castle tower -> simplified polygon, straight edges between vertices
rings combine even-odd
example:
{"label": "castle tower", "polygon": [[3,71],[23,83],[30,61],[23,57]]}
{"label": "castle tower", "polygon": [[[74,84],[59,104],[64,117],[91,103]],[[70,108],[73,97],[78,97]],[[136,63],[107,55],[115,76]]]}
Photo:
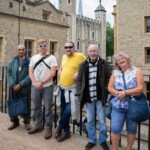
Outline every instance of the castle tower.
{"label": "castle tower", "polygon": [[82,4],[82,0],[79,0],[78,9],[78,10],[77,14],[81,16],[83,16],[83,9]]}
{"label": "castle tower", "polygon": [[102,0],[99,0],[100,2],[99,6],[96,8],[95,12],[95,16],[96,20],[103,21],[103,19],[106,19],[106,11],[104,7],[102,6],[101,1]]}
{"label": "castle tower", "polygon": [[71,15],[76,14],[76,0],[59,0],[59,9],[63,11],[67,12]]}
{"label": "castle tower", "polygon": [[102,6],[101,1],[102,0],[99,0],[100,4],[99,5],[96,9],[95,12],[95,16],[96,20],[99,20],[101,24],[100,31],[101,31],[101,35],[99,36],[101,36],[100,40],[102,41],[100,41],[101,45],[100,48],[101,54],[103,58],[106,58],[106,11],[104,7]]}

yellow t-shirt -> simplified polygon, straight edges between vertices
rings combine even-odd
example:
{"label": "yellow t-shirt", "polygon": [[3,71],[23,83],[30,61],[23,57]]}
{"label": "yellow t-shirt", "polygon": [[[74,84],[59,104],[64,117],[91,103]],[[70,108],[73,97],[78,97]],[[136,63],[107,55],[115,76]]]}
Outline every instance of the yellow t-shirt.
{"label": "yellow t-shirt", "polygon": [[78,72],[79,67],[82,62],[86,59],[85,55],[81,53],[75,52],[72,56],[68,57],[65,53],[65,55],[63,55],[62,60],[61,69],[62,69],[60,78],[60,82],[63,87],[68,87],[73,85],[76,83],[73,81],[73,77],[76,72]]}

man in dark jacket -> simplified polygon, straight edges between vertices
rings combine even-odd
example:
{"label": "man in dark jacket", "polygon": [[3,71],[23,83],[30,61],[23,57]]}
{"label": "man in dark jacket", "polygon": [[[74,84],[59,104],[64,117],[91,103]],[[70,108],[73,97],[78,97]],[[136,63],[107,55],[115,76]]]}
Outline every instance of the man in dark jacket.
{"label": "man in dark jacket", "polygon": [[[10,96],[9,94],[10,99],[14,99],[23,97],[27,97],[28,99],[28,113],[24,114],[22,114],[23,120],[24,118],[25,129],[28,130],[30,129],[30,97],[31,85],[31,81],[29,77],[29,59],[26,55],[26,50],[24,45],[19,45],[18,48],[17,53],[18,51],[18,55],[12,58],[8,64],[7,69],[7,81],[9,85],[10,89]],[[9,130],[11,130],[19,126],[19,121],[18,116],[14,117],[10,117],[12,124],[8,129]]]}
{"label": "man in dark jacket", "polygon": [[97,112],[99,125],[99,137],[98,141],[104,150],[109,150],[109,148],[106,142],[107,138],[107,134],[105,112],[105,105],[107,101],[107,97],[108,93],[107,88],[108,82],[111,74],[111,70],[109,65],[107,61],[98,56],[98,49],[95,44],[91,44],[88,48],[87,53],[88,51],[88,58],[81,64],[78,72],[77,83],[79,97],[81,104],[81,109],[86,103],[87,121],[88,140],[88,144],[85,147],[86,150],[92,149],[96,144],[96,137],[95,112]]}

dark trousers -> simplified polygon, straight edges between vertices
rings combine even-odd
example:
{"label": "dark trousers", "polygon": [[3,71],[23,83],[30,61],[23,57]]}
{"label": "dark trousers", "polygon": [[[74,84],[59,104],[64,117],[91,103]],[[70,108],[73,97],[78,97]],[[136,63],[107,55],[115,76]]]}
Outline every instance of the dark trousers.
{"label": "dark trousers", "polygon": [[71,107],[70,102],[68,103],[66,103],[64,94],[64,90],[62,88],[61,93],[61,117],[59,122],[59,126],[58,127],[65,130],[63,131],[66,133],[70,133],[70,127],[69,122],[71,115]]}
{"label": "dark trousers", "polygon": [[[30,122],[31,108],[30,110],[31,106],[31,91],[30,91],[27,93],[23,93],[17,92],[17,93],[13,91],[15,90],[11,89],[10,90],[9,95],[9,99],[21,98],[22,97],[27,97],[28,101],[27,102],[28,109],[28,113],[24,114],[21,114],[21,117],[23,117],[24,121],[23,120],[24,124],[26,124],[30,123]],[[14,123],[19,123],[19,119],[17,115],[16,117],[10,117],[10,121]]]}

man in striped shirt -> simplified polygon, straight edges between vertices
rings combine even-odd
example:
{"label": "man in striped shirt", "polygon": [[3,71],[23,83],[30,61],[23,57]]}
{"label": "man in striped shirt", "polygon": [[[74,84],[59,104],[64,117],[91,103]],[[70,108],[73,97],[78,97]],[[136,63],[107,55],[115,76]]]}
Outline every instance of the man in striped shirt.
{"label": "man in striped shirt", "polygon": [[77,84],[79,99],[81,103],[81,108],[85,105],[86,105],[87,119],[88,142],[88,143],[85,147],[86,150],[89,150],[93,148],[96,144],[96,136],[95,113],[97,113],[99,126],[99,137],[98,141],[101,146],[104,150],[109,150],[109,148],[106,141],[107,141],[107,135],[105,111],[105,107],[107,100],[108,93],[107,88],[108,82],[111,74],[111,70],[109,65],[107,61],[101,58],[98,54],[98,49],[96,45],[95,44],[91,44],[88,48],[87,52],[88,54],[88,58],[81,64],[78,72],[77,83]]}

